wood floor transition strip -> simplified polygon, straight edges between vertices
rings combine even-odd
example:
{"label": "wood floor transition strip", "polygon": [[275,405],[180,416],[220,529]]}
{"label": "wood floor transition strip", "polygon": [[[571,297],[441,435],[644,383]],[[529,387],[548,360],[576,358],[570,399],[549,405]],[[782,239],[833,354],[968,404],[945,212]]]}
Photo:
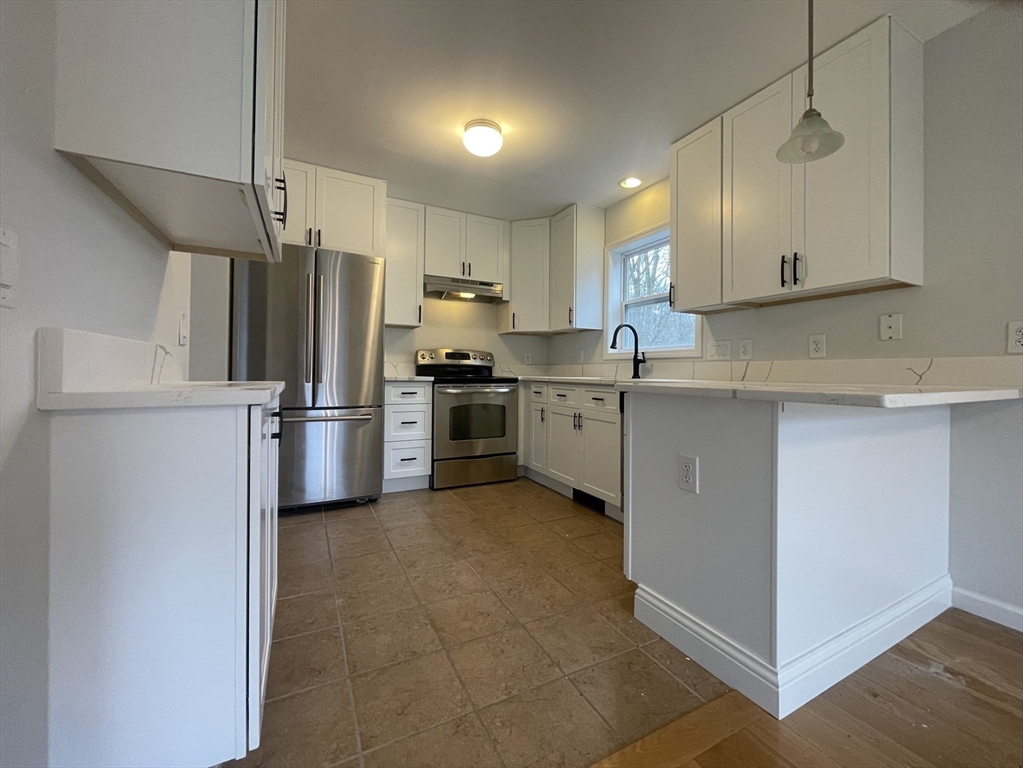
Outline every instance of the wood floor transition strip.
{"label": "wood floor transition strip", "polygon": [[671,723],[595,764],[591,768],[684,768],[696,757],[702,754],[720,742],[752,724],[762,717],[768,717],[766,712],[737,691],[732,691]]}

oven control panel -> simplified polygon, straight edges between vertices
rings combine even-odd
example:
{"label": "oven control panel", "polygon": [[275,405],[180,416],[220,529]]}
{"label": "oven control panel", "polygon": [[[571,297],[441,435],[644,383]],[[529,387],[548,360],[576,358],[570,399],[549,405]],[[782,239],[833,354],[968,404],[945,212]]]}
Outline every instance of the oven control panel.
{"label": "oven control panel", "polygon": [[488,351],[460,349],[444,349],[418,350],[416,354],[416,365],[441,365],[494,366],[494,355]]}

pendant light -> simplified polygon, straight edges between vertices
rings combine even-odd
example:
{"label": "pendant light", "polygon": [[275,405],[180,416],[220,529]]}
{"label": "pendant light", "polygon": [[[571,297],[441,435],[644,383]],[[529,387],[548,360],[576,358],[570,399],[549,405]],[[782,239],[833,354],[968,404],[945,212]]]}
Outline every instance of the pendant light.
{"label": "pendant light", "polygon": [[802,164],[821,159],[836,152],[844,143],[844,136],[831,128],[829,124],[813,106],[813,0],[808,0],[809,11],[808,34],[809,47],[808,66],[808,107],[792,131],[789,139],[777,150],[776,157],[781,163]]}

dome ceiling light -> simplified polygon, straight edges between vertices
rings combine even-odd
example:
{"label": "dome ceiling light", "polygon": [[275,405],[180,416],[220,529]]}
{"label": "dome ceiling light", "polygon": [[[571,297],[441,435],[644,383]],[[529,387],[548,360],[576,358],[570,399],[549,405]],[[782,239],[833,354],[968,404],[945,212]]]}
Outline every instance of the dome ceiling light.
{"label": "dome ceiling light", "polygon": [[463,143],[466,149],[474,155],[482,157],[489,157],[495,154],[502,148],[503,140],[500,126],[496,122],[485,119],[475,119],[468,122],[464,127]]}
{"label": "dome ceiling light", "polygon": [[627,177],[618,182],[620,186],[627,189],[631,189],[640,186],[642,182],[641,179],[634,177]]}
{"label": "dome ceiling light", "polygon": [[794,128],[788,140],[777,150],[776,157],[780,162],[790,164],[802,164],[821,159],[832,154],[842,147],[845,141],[843,134],[834,130],[813,106],[813,0],[808,0],[808,44],[809,48],[808,65],[808,108]]}

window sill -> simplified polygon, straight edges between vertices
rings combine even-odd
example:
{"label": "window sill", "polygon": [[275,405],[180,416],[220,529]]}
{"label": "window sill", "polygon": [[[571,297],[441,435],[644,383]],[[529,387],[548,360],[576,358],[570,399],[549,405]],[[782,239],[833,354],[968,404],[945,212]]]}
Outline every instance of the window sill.
{"label": "window sill", "polygon": [[[699,349],[683,350],[659,349],[657,350],[641,350],[646,356],[648,360],[656,359],[667,360],[675,359],[686,360],[703,357]],[[605,350],[603,354],[603,362],[628,362],[632,360],[632,352],[609,352]]]}

